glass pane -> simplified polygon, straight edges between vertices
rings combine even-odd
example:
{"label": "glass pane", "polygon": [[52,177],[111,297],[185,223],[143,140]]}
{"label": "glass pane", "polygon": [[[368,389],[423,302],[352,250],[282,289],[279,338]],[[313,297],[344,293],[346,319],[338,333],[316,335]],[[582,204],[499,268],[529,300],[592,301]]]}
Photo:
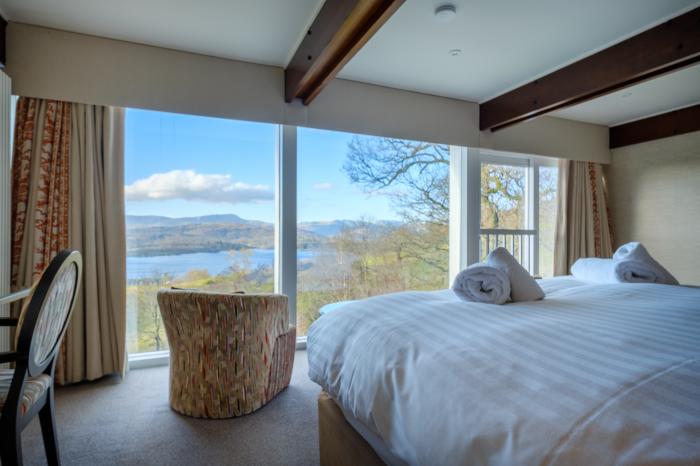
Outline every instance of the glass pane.
{"label": "glass pane", "polygon": [[[490,251],[498,247],[505,247],[525,267],[529,270],[533,262],[530,254],[532,235],[516,234],[512,233],[504,234],[502,230],[520,230],[527,229],[527,167],[495,163],[482,163],[481,168],[480,260],[484,260]],[[497,232],[493,229],[501,230]]]}
{"label": "glass pane", "polygon": [[209,290],[257,292],[273,290],[274,232],[274,158],[276,146],[276,129],[274,125],[128,109],[126,116],[125,184],[127,244],[127,346],[130,353],[165,350],[168,346],[156,299],[158,288],[171,286]]}
{"label": "glass pane", "polygon": [[501,164],[483,163],[481,170],[481,219],[480,224],[482,229],[523,229],[527,228],[526,203],[527,168],[523,166],[514,166]]}
{"label": "glass pane", "polygon": [[298,130],[298,274],[297,311],[298,335],[305,335],[310,324],[317,318],[322,307],[324,313],[330,309],[328,304],[402,290],[429,290],[447,287],[448,272],[449,164],[449,147],[441,145],[302,128]]}
{"label": "glass pane", "polygon": [[557,188],[558,170],[556,166],[539,166],[539,274],[544,277],[549,277],[553,275],[554,252],[555,231],[557,202]]}

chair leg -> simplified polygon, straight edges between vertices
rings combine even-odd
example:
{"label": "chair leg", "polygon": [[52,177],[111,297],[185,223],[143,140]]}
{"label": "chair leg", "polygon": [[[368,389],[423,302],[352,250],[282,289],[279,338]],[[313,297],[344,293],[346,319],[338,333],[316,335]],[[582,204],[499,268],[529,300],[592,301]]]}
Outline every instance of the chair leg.
{"label": "chair leg", "polygon": [[53,394],[51,391],[48,395],[46,403],[43,408],[39,411],[39,415],[43,439],[48,465],[52,466],[56,466],[60,465],[60,459],[55,425],[54,406]]}
{"label": "chair leg", "polygon": [[18,426],[9,436],[5,431],[0,438],[0,459],[3,465],[22,465],[21,438],[21,433]]}

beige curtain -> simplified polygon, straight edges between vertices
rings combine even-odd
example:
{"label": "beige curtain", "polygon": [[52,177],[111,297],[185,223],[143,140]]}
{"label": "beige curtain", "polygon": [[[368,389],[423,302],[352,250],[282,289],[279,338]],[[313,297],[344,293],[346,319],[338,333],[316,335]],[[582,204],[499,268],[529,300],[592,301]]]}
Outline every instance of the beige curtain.
{"label": "beige curtain", "polygon": [[123,110],[112,108],[21,97],[18,101],[13,162],[12,211],[13,253],[12,267],[13,287],[18,288],[29,287],[36,281],[55,254],[62,249],[71,248],[81,251],[84,261],[84,270],[80,296],[62,346],[56,369],[56,381],[61,384],[95,379],[107,374],[123,373],[125,365],[125,239],[123,183]]}
{"label": "beige curtain", "polygon": [[83,253],[84,280],[71,323],[65,338],[65,357],[62,377],[66,383],[84,380],[93,380],[111,372],[123,374],[125,366],[126,306],[126,256],[124,212],[124,114],[123,109],[81,104],[72,104],[71,162],[70,167],[69,244]]}
{"label": "beige curtain", "polygon": [[601,165],[596,163],[564,160],[559,160],[559,170],[558,203],[554,255],[554,275],[565,275],[569,273],[571,265],[580,257],[610,257],[612,253],[612,241],[606,189]]}

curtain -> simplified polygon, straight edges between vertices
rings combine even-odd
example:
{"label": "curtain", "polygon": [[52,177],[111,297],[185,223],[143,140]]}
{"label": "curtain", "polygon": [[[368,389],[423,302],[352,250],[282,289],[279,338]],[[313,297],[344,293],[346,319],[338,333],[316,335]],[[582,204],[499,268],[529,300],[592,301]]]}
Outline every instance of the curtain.
{"label": "curtain", "polygon": [[125,330],[126,326],[125,289],[125,244],[123,178],[123,110],[113,108],[21,97],[17,103],[12,194],[12,283],[15,288],[29,287],[34,283],[57,252],[68,247],[82,252],[84,263],[83,281],[74,312],[60,351],[56,369],[56,381],[60,384],[96,379],[110,373],[123,373],[125,365]]}
{"label": "curtain", "polygon": [[596,163],[564,160],[559,160],[558,200],[554,255],[554,275],[569,275],[571,265],[580,257],[610,257],[612,253],[612,239],[606,189],[601,165]]}
{"label": "curtain", "polygon": [[96,379],[106,374],[117,373],[123,375],[125,364],[126,308],[126,258],[124,200],[124,167],[123,162],[124,142],[124,109],[81,104],[72,104],[71,164],[70,165],[69,242],[71,247],[83,253],[83,282],[72,319],[64,340],[66,350],[61,376],[65,382]]}
{"label": "curtain", "polygon": [[[11,228],[12,244],[11,274],[13,287],[17,289],[32,287],[57,252],[68,247],[68,208],[70,125],[71,105],[63,102],[20,98],[17,105],[12,170],[12,224]],[[19,311],[17,307],[12,310],[15,318]]]}

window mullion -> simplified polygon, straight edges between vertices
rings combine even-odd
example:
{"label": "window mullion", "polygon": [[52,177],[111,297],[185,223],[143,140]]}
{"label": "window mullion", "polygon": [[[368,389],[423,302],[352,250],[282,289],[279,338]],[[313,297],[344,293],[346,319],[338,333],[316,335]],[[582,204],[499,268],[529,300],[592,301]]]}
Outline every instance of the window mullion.
{"label": "window mullion", "polygon": [[527,186],[527,228],[536,231],[531,237],[530,244],[530,273],[533,275],[539,275],[539,171],[539,167],[535,159],[531,159],[528,167]]}
{"label": "window mullion", "polygon": [[297,126],[280,125],[278,131],[278,138],[275,173],[276,183],[275,197],[276,202],[275,241],[274,279],[275,283],[275,292],[287,295],[289,300],[290,323],[296,326],[297,259]]}
{"label": "window mullion", "polygon": [[451,282],[460,271],[469,265],[479,261],[480,189],[480,163],[478,150],[456,146],[450,146],[450,190],[449,201],[450,205],[449,236],[449,277]]}

